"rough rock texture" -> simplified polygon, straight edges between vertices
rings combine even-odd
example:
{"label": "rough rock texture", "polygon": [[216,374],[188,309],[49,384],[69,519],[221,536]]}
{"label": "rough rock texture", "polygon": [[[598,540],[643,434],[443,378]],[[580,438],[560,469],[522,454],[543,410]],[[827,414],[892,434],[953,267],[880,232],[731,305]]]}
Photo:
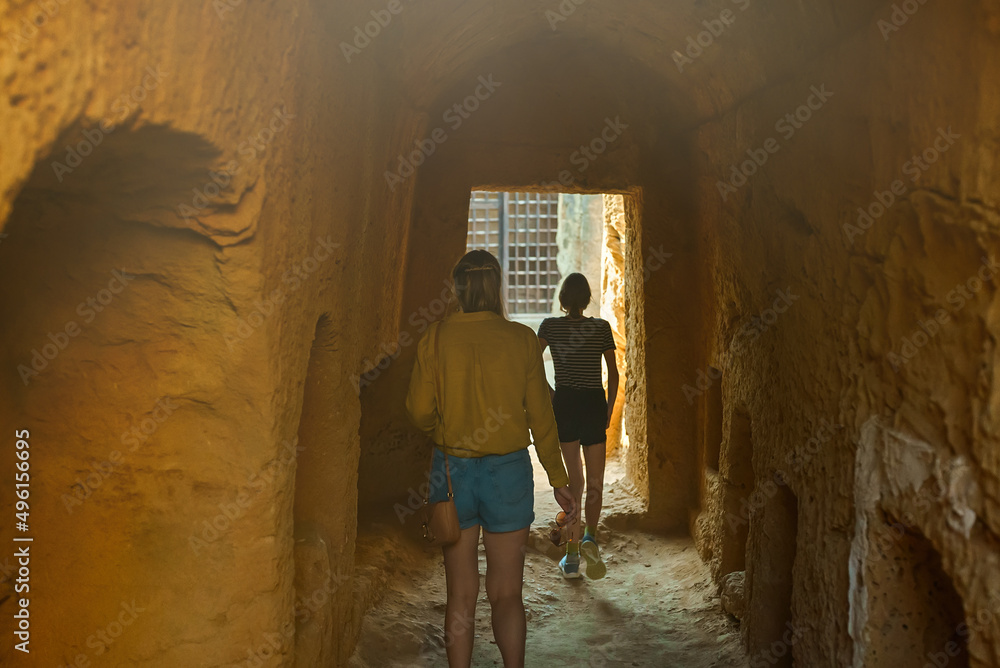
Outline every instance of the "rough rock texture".
{"label": "rough rock texture", "polygon": [[[691,526],[716,575],[746,563],[744,638],[754,656],[778,647],[799,666],[917,664],[967,633],[969,666],[1000,665],[1000,480],[997,289],[989,267],[1000,227],[1000,8],[994,0],[919,4],[881,1],[537,3],[526,0],[428,0],[410,4],[353,53],[343,48],[386,2],[30,2],[19,0],[0,6],[0,125],[6,132],[0,163],[1,428],[31,432],[32,629],[38,634],[37,662],[57,665],[81,655],[116,666],[226,665],[259,658],[262,666],[317,665],[327,651],[341,663],[350,652],[367,597],[355,598],[357,510],[396,517],[410,530],[407,490],[419,487],[427,462],[426,441],[412,433],[401,408],[417,338],[444,310],[445,276],[464,246],[471,189],[539,189],[624,195],[623,263],[628,343],[628,472],[648,504],[648,524],[664,531]],[[689,41],[727,8],[735,19],[686,63]],[[136,616],[109,647],[94,639],[130,605]],[[14,597],[0,602],[0,635],[10,639]],[[436,149],[415,168],[408,161],[438,128]],[[0,462],[5,491],[14,474],[13,448],[4,447]],[[317,631],[296,647],[294,624]],[[9,519],[14,497],[2,494],[0,512]],[[920,584],[936,594],[900,594]]]}
{"label": "rough rock texture", "polygon": [[722,606],[725,611],[738,619],[742,619],[745,615],[746,611],[745,588],[745,571],[737,571],[730,573],[724,577],[721,583],[721,602]]}
{"label": "rough rock texture", "polygon": [[[358,459],[359,402],[350,375],[366,351],[357,333],[378,331],[388,312],[359,306],[359,293],[337,287],[364,276],[385,295],[399,292],[398,280],[364,262],[364,212],[372,200],[359,170],[337,170],[343,155],[376,151],[381,138],[365,140],[376,116],[356,104],[372,95],[359,62],[353,72],[324,68],[340,54],[322,36],[333,17],[309,3],[237,5],[220,17],[210,2],[178,4],[144,2],[96,7],[89,3],[41,3],[60,7],[19,50],[9,49],[11,34],[37,15],[38,3],[14,2],[0,7],[2,101],[0,123],[8,136],[0,162],[0,275],[0,307],[4,315],[0,422],[6,435],[23,428],[31,432],[32,633],[32,657],[40,666],[85,659],[110,665],[228,665],[262,655],[264,665],[291,665],[296,614],[312,591],[296,592],[293,546],[296,435],[307,449],[331,447],[338,457]],[[349,606],[355,505],[350,468],[324,480],[324,495],[335,489],[348,495],[336,508],[344,529],[329,546],[330,571],[349,579],[326,582],[313,617],[328,615],[334,599]],[[321,313],[358,313],[336,324],[321,390],[334,430],[313,434],[299,427],[310,350]],[[4,441],[2,514],[12,516],[13,444]],[[10,640],[14,600],[5,577],[0,631]],[[390,258],[401,237],[387,230],[377,236]],[[11,642],[0,644],[0,664],[15,659]],[[1,538],[9,546],[13,525],[5,520]],[[129,625],[119,632],[119,616],[130,606]],[[110,625],[111,645],[99,638]],[[350,632],[339,651],[350,652]]]}
{"label": "rough rock texture", "polygon": [[625,276],[625,261],[623,243],[626,221],[623,195],[604,195],[603,202],[604,225],[602,241],[601,317],[610,323],[617,349],[616,358],[619,380],[618,391],[610,426],[607,432],[608,452],[628,447],[628,437],[625,421],[627,374],[627,350],[626,321],[628,306]]}
{"label": "rough rock texture", "polygon": [[[872,18],[794,77],[771,87],[691,134],[706,172],[697,189],[709,246],[715,313],[707,360],[725,371],[723,390],[727,422],[742,413],[751,419],[755,487],[746,553],[750,628],[757,617],[771,629],[751,633],[751,646],[761,650],[788,618],[804,632],[793,648],[797,662],[812,665],[880,665],[890,659],[912,663],[942,651],[963,622],[969,624],[969,666],[998,664],[996,481],[997,435],[992,421],[996,287],[990,280],[968,299],[950,292],[961,284],[972,290],[984,256],[997,257],[996,110],[999,100],[996,52],[1000,15],[994,3],[969,3],[947,10],[929,3],[886,41],[876,21],[890,18],[892,7],[873,6]],[[825,85],[835,95],[742,187],[723,201],[716,183],[775,133],[774,122],[806,101],[811,87]],[[906,190],[874,223],[858,225],[858,208],[871,209],[897,179]],[[794,303],[754,335],[755,322],[780,299],[779,290],[795,293]],[[782,591],[760,598],[759,574],[771,588],[791,587],[791,610],[773,609]],[[936,144],[943,153],[923,171],[912,159]],[[940,595],[908,597],[915,582],[931,582]],[[723,442],[723,460],[738,458],[739,441]],[[725,523],[719,522],[713,543],[725,546]],[[907,634],[897,630],[909,616],[918,621]],[[950,67],[963,68],[966,78],[943,75]],[[962,136],[950,145],[948,128]],[[929,322],[943,309],[945,323]]]}

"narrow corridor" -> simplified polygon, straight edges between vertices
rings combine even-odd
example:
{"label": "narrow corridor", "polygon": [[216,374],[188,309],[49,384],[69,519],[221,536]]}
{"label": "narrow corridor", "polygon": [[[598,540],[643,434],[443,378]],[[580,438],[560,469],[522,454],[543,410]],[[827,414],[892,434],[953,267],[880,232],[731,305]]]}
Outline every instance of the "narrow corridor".
{"label": "narrow corridor", "polygon": [[[548,527],[558,509],[537,458],[532,457],[536,480],[535,503],[536,517],[526,558],[524,595],[529,624],[526,666],[651,667],[677,666],[686,668],[743,667],[750,665],[739,643],[738,623],[723,612],[709,572],[689,537],[662,537],[636,528],[642,506],[632,492],[617,458],[608,460],[606,498],[609,504],[600,531],[609,571],[605,579],[565,581],[556,566],[560,552],[547,538]],[[399,569],[390,575],[377,605],[365,618],[351,668],[423,668],[445,666],[442,625],[445,599],[444,574],[439,551],[425,550],[396,529],[383,525],[371,548],[390,551],[389,561]],[[477,610],[474,666],[502,666],[489,623],[489,605],[483,589]],[[485,552],[480,544],[480,573],[486,573]]]}
{"label": "narrow corridor", "polygon": [[[15,668],[335,668],[442,662],[442,557],[415,546],[417,527],[395,520],[393,509],[426,479],[429,444],[405,408],[419,340],[456,305],[451,272],[470,240],[470,207],[482,214],[474,239],[499,250],[514,315],[537,316],[566,278],[568,255],[596,258],[588,279],[610,324],[622,381],[607,439],[619,446],[605,537],[611,575],[606,581],[563,583],[542,534],[554,513],[551,489],[538,486],[535,546],[528,552],[529,668],[553,665],[729,666],[747,663],[784,668],[998,668],[1000,660],[1000,0],[10,0],[0,6],[0,546],[0,666]],[[496,664],[485,601],[479,610],[477,661]],[[605,217],[583,217],[601,199]]]}

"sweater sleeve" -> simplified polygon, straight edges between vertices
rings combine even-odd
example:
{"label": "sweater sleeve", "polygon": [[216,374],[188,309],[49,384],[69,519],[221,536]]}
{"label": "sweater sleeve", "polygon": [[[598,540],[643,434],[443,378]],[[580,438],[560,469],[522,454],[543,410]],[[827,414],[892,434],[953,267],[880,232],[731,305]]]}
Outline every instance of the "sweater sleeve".
{"label": "sweater sleeve", "polygon": [[415,361],[411,376],[406,402],[406,409],[413,423],[422,431],[432,436],[437,432],[442,421],[437,405],[436,392],[436,379],[432,346],[433,337],[439,334],[436,322],[418,343]]}
{"label": "sweater sleeve", "polygon": [[556,488],[568,485],[569,481],[563,462],[556,424],[545,374],[541,350],[536,336],[530,336],[529,353],[525,407],[527,423],[532,435],[538,457],[547,474],[551,486]]}

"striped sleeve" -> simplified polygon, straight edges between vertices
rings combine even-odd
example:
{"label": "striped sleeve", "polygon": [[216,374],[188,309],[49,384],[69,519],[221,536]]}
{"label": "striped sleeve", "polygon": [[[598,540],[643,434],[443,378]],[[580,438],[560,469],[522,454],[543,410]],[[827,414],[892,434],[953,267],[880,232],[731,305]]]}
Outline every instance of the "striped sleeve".
{"label": "striped sleeve", "polygon": [[604,321],[605,326],[602,344],[603,344],[602,353],[611,350],[616,350],[616,347],[611,327],[609,321]]}
{"label": "striped sleeve", "polygon": [[550,323],[550,319],[544,319],[540,325],[538,331],[537,336],[547,341],[552,342],[549,335]]}

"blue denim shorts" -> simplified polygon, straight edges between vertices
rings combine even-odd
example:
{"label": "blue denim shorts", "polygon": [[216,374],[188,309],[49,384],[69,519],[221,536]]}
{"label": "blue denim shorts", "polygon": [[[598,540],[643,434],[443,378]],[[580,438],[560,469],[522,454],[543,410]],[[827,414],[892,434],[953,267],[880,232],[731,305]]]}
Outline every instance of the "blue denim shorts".
{"label": "blue denim shorts", "polygon": [[[527,528],[534,520],[534,485],[532,465],[529,452],[526,448],[504,455],[489,455],[467,458],[448,456],[455,502],[461,530],[479,525],[491,533],[509,532]],[[431,467],[429,502],[444,501],[448,495],[444,453],[435,447]]]}

